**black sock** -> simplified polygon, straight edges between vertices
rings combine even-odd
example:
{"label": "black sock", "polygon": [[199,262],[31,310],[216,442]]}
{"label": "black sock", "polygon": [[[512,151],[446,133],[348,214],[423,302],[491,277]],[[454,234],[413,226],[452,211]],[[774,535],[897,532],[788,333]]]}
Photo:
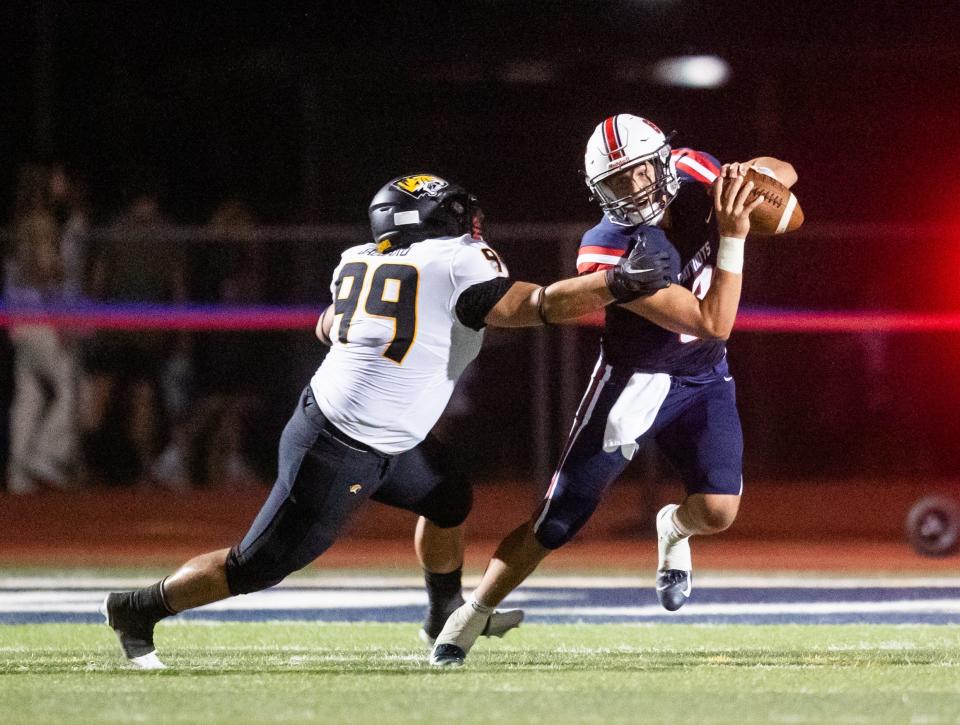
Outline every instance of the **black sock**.
{"label": "black sock", "polygon": [[461,580],[462,574],[462,567],[452,572],[446,573],[436,573],[424,570],[425,580],[431,611],[447,612],[461,605],[464,601],[461,594],[462,586]]}
{"label": "black sock", "polygon": [[131,593],[131,605],[134,611],[155,622],[177,613],[166,604],[162,589],[164,579],[150,586],[136,590]]}

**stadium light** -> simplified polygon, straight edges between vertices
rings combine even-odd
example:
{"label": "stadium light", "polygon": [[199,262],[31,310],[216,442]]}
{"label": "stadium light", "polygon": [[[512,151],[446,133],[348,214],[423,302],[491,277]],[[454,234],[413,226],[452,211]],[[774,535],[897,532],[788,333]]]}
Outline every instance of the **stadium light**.
{"label": "stadium light", "polygon": [[655,63],[652,69],[652,76],[654,81],[663,85],[693,88],[717,88],[726,84],[730,77],[731,71],[729,64],[719,56],[705,55],[697,56],[682,56],[663,59]]}

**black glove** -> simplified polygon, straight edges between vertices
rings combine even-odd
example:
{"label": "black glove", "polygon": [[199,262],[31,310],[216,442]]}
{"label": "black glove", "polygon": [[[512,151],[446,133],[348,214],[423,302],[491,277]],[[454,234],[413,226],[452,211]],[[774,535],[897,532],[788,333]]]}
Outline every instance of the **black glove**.
{"label": "black glove", "polygon": [[671,284],[670,263],[669,256],[666,251],[654,252],[647,252],[642,242],[635,246],[628,256],[622,259],[617,266],[606,271],[606,283],[615,300],[620,303],[628,302],[654,293],[659,290],[667,287]]}

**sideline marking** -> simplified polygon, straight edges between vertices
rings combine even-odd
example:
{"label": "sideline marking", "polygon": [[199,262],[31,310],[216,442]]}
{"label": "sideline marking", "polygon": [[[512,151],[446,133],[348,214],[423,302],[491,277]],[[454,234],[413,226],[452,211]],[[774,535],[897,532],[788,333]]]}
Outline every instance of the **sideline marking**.
{"label": "sideline marking", "polygon": [[[714,622],[722,620],[745,623],[769,622],[772,618],[799,623],[816,619],[825,624],[856,621],[870,622],[952,624],[960,623],[960,589],[891,587],[840,588],[786,587],[770,588],[765,592],[755,588],[723,587],[700,589],[701,597],[688,603],[680,613],[666,613],[655,601],[652,587],[569,588],[526,586],[508,597],[504,606],[522,606],[531,618],[544,622],[573,621],[596,622]],[[308,587],[291,585],[224,600],[183,614],[183,621],[326,621],[411,622],[420,620],[428,600],[422,587],[377,588],[318,586]],[[0,623],[100,622],[98,608],[106,590],[89,588],[0,589]]]}
{"label": "sideline marking", "polygon": [[[902,576],[837,576],[782,574],[745,574],[695,573],[697,588],[789,589],[796,588],[820,589],[903,588],[960,588],[960,576],[914,575]],[[108,590],[132,588],[154,584],[158,577],[76,576],[66,573],[62,576],[0,576],[0,591],[22,589],[85,589]],[[423,578],[415,576],[389,576],[337,574],[329,576],[292,576],[273,589],[370,589],[423,588]],[[568,576],[536,575],[530,578],[518,592],[525,588],[548,589],[616,589],[653,587],[654,573],[641,571],[635,576]],[[478,576],[464,576],[464,586],[471,589],[480,582]]]}

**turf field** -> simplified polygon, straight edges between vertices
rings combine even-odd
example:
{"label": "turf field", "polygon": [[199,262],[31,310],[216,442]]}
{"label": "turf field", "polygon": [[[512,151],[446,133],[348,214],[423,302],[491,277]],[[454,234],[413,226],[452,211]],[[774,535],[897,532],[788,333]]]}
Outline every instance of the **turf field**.
{"label": "turf field", "polygon": [[158,672],[131,671],[120,661],[112,633],[103,626],[70,624],[0,626],[0,722],[40,722],[283,722],[374,723],[441,722],[478,723],[657,723],[678,720],[691,723],[956,723],[960,717],[960,629],[948,625],[738,625],[528,624],[501,641],[482,640],[462,670],[432,671],[414,637],[415,627],[405,623],[168,623],[158,629],[158,644],[170,669]]}
{"label": "turf field", "polygon": [[960,579],[944,577],[699,576],[694,599],[676,615],[658,608],[650,588],[629,577],[538,577],[507,601],[528,611],[528,622],[502,640],[481,640],[462,671],[432,670],[415,635],[426,598],[416,577],[386,577],[347,571],[340,576],[295,577],[276,589],[201,609],[158,626],[157,647],[169,669],[157,673],[130,670],[95,609],[106,590],[150,581],[153,572],[33,573],[0,574],[0,723],[150,722],[501,723],[761,723],[960,723]]}

